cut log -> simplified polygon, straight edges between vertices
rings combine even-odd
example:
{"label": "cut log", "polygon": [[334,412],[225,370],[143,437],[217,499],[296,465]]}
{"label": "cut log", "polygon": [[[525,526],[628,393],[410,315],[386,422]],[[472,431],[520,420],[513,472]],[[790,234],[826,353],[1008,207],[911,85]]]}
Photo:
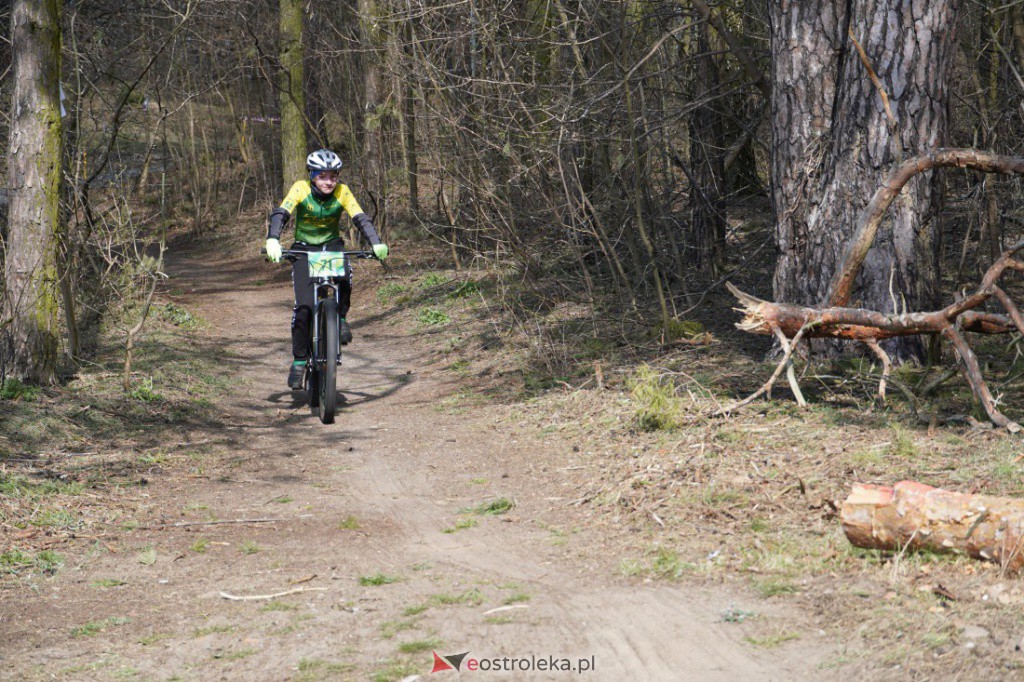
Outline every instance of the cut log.
{"label": "cut log", "polygon": [[914,550],[928,550],[936,552],[961,552],[975,558],[998,563],[1007,570],[1018,571],[1024,564],[1024,500],[954,492],[911,481],[903,481],[892,487],[856,483],[841,509],[841,520],[847,539],[856,547],[897,551]]}

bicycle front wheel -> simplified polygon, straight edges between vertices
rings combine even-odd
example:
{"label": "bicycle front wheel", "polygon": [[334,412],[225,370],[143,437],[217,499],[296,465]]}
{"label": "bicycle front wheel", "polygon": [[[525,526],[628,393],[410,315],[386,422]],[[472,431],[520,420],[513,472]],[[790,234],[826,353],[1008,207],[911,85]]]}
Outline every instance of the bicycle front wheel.
{"label": "bicycle front wheel", "polygon": [[334,422],[336,403],[336,390],[337,358],[339,351],[339,322],[337,306],[335,300],[327,299],[322,302],[318,347],[316,357],[320,365],[318,374],[319,416],[322,423],[329,424]]}

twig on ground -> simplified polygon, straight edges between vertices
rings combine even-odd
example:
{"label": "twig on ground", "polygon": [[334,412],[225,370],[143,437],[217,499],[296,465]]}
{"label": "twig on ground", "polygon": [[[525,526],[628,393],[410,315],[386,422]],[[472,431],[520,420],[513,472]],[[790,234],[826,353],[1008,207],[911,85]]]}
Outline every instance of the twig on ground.
{"label": "twig on ground", "polygon": [[243,601],[268,600],[303,592],[314,591],[326,591],[328,588],[316,587],[299,587],[290,590],[268,595],[257,595],[237,596],[223,591],[219,592],[221,597],[233,601]]}
{"label": "twig on ground", "polygon": [[484,612],[483,615],[489,615],[494,613],[517,609],[529,608],[529,605],[510,605],[498,607],[489,610]]}

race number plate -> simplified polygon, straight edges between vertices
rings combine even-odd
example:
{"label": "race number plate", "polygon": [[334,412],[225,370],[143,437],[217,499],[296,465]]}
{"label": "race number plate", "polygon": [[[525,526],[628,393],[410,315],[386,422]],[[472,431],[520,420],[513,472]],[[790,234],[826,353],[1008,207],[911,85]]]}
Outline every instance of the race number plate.
{"label": "race number plate", "polygon": [[345,259],[343,255],[335,252],[308,252],[309,275],[312,277],[345,277]]}

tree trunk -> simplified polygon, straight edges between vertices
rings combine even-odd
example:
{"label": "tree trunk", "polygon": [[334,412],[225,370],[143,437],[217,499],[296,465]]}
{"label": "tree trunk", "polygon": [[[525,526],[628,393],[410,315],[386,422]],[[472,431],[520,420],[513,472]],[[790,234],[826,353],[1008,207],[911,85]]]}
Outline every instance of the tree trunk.
{"label": "tree trunk", "polygon": [[910,481],[902,481],[894,487],[856,484],[841,508],[842,525],[848,539],[856,547],[897,551],[924,549],[935,552],[961,552],[973,557],[998,563],[1006,569],[1017,572],[1024,564],[1024,500],[953,492]]}
{"label": "tree trunk", "polygon": [[812,273],[806,267],[815,248],[814,239],[820,239],[811,223],[817,178],[824,164],[838,77],[838,70],[846,38],[847,19],[844,4],[840,6],[830,0],[782,0],[770,4],[771,76],[771,168],[770,179],[776,222],[776,234],[780,255],[775,275],[774,291],[776,300],[811,305],[820,301],[819,290],[830,274]]}
{"label": "tree trunk", "polygon": [[[891,168],[904,158],[942,145],[946,138],[949,96],[947,82],[955,50],[955,30],[962,0],[943,0],[925,4],[883,0],[855,0],[848,4],[802,1],[773,3],[771,20],[773,64],[772,183],[781,256],[775,274],[775,299],[810,304],[823,302],[858,213]],[[921,176],[910,183],[861,271],[856,298],[861,306],[889,313],[933,307],[937,281],[934,216],[939,198],[932,177]],[[887,348],[900,361],[919,355],[920,343],[903,339]]]}
{"label": "tree trunk", "polygon": [[696,53],[694,80],[694,101],[697,105],[691,116],[691,134],[690,156],[692,169],[690,193],[691,236],[688,244],[696,252],[695,260],[702,270],[715,274],[723,260],[726,230],[725,204],[723,200],[724,167],[723,156],[724,140],[722,118],[716,108],[720,79],[718,60],[712,50],[707,22],[698,22],[694,27]]}
{"label": "tree trunk", "polygon": [[403,96],[405,131],[406,170],[409,196],[409,209],[414,214],[419,214],[418,165],[418,151],[416,131],[417,122],[416,113],[416,90],[412,84],[408,83],[403,87]]}
{"label": "tree trunk", "polygon": [[59,97],[61,0],[15,0],[11,18],[14,83],[8,157],[10,196],[8,238],[6,242],[4,316],[10,318],[9,336],[13,376],[41,384],[55,379],[58,341],[58,282],[57,261],[62,149],[62,129]]}
{"label": "tree trunk", "polygon": [[[382,165],[383,161],[381,139],[385,113],[382,107],[382,77],[380,64],[383,42],[381,22],[377,0],[358,0],[358,7],[363,55],[363,80],[364,92],[362,114],[362,163],[364,181],[367,191],[377,191],[381,193],[382,199],[386,200]],[[385,216],[374,216],[379,227],[385,222]]]}
{"label": "tree trunk", "polygon": [[281,113],[281,146],[283,177],[282,182],[282,194],[295,182],[306,175],[305,160],[308,152],[305,128],[305,100],[303,86],[303,0],[280,0],[279,12],[280,34],[280,57],[281,67],[279,93]]}

